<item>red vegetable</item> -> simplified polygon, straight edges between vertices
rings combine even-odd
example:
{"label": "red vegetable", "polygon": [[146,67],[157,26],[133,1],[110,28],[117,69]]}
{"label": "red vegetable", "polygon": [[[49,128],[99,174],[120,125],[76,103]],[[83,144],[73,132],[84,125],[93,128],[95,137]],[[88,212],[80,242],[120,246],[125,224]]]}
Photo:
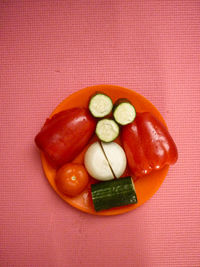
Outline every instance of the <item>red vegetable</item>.
{"label": "red vegetable", "polygon": [[146,112],[144,113],[138,113],[134,122],[123,127],[122,132],[122,141],[126,154],[129,166],[131,171],[137,176],[142,176],[148,174],[153,170],[160,169],[167,165],[174,164],[178,158],[178,154],[176,146],[173,140],[165,126],[156,118],[151,114]]}
{"label": "red vegetable", "polygon": [[64,165],[58,170],[55,180],[56,184],[56,185],[60,192],[61,192],[66,195],[71,197],[79,195],[85,188],[87,186],[89,179],[88,173],[87,172],[83,165],[79,164],[72,163],[68,163]]}
{"label": "red vegetable", "polygon": [[47,119],[47,120],[40,132],[36,135],[35,141],[37,145],[45,154],[51,162],[55,167],[59,167],[68,162],[74,159],[81,151],[88,142],[92,136],[95,130],[96,123],[94,118],[90,114],[88,110],[84,108],[73,108],[71,109],[62,111],[54,115],[51,119]]}

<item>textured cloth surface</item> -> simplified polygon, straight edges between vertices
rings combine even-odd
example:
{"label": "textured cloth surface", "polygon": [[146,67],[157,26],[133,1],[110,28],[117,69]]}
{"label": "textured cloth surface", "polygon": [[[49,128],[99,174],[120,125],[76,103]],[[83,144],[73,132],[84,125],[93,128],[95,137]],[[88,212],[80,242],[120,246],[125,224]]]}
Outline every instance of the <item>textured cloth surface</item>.
{"label": "textured cloth surface", "polygon": [[[200,112],[200,1],[187,0],[173,1],[152,0],[130,1],[53,1],[49,0],[39,1],[2,0],[0,4],[1,23],[0,30],[1,67],[0,108],[1,116],[0,143],[0,266],[42,266],[98,267],[145,266],[153,267],[176,266],[200,266],[200,158],[200,126],[199,122]],[[34,137],[46,119],[57,104],[70,94],[82,88],[97,84],[111,84],[123,86],[138,92],[151,101],[158,109],[165,119],[179,150],[179,159],[176,165],[171,168],[161,188],[149,201],[139,208],[126,214],[110,217],[96,217],[81,212],[69,206],[56,195],[44,177],[38,151],[34,144]]]}

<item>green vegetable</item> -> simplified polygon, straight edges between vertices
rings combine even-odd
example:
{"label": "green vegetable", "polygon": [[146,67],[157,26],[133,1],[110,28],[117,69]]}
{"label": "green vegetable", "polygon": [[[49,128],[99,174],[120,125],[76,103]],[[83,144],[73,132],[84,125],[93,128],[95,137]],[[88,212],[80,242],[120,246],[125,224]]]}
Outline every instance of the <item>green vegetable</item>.
{"label": "green vegetable", "polygon": [[98,92],[90,98],[89,107],[89,109],[92,115],[97,118],[102,118],[106,116],[111,112],[113,107],[113,103],[111,98],[105,94],[100,92]]}
{"label": "green vegetable", "polygon": [[130,101],[124,98],[120,98],[115,102],[113,110],[113,116],[116,122],[121,125],[126,125],[134,121],[134,120],[136,116],[136,112],[134,106],[132,105]]}
{"label": "green vegetable", "polygon": [[96,184],[92,184],[91,186],[92,198],[95,210],[98,211],[112,208],[130,204],[134,204],[137,203],[137,198],[134,185],[131,177],[129,176],[125,177],[108,181],[102,182],[100,182]]}
{"label": "green vegetable", "polygon": [[118,136],[119,134],[119,127],[117,123],[114,120],[110,119],[103,119],[99,121],[98,122],[96,126],[96,131],[95,129],[96,134],[100,140],[107,143],[110,142],[114,141]]}

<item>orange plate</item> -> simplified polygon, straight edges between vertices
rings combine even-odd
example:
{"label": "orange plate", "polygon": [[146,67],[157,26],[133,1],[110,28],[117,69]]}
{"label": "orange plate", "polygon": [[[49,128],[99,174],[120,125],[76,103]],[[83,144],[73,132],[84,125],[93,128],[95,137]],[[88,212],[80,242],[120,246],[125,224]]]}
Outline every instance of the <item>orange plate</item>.
{"label": "orange plate", "polygon": [[[134,209],[140,206],[144,203],[150,198],[154,195],[161,185],[167,174],[169,166],[167,166],[161,170],[155,171],[150,174],[135,181],[135,186],[138,199],[138,203],[120,207],[110,209],[105,211],[95,212],[92,202],[90,190],[90,183],[88,186],[79,196],[71,198],[64,195],[60,193],[57,189],[55,185],[55,177],[56,171],[47,161],[43,153],[41,153],[42,164],[46,176],[50,184],[59,196],[65,201],[72,206],[84,212],[97,215],[115,215],[124,213]],[[68,109],[74,107],[87,107],[90,96],[97,91],[101,91],[107,94],[115,101],[119,98],[126,98],[130,100],[135,107],[137,112],[141,112],[148,111],[155,115],[156,117],[166,125],[166,124],[160,113],[158,111],[149,101],[142,96],[135,92],[131,90],[117,86],[109,85],[97,85],[99,86],[94,86],[83,89],[71,95],[58,105],[51,115],[51,116],[61,111],[61,110]],[[83,163],[84,154],[89,144],[76,158],[72,161],[78,163]],[[127,168],[124,175],[131,175]],[[96,136],[91,140],[90,144],[96,140]],[[120,139],[115,140],[120,144]]]}

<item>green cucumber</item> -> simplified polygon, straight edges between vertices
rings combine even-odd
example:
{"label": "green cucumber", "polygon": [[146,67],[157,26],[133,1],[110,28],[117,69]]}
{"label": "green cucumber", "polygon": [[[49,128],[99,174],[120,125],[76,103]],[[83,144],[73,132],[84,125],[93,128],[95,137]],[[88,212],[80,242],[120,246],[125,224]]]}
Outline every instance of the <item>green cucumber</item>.
{"label": "green cucumber", "polygon": [[96,126],[96,131],[95,129],[96,134],[101,141],[108,143],[113,141],[118,137],[119,133],[120,130],[118,125],[114,120],[110,119],[101,119],[103,120],[99,120]]}
{"label": "green cucumber", "polygon": [[89,105],[89,109],[92,115],[96,118],[102,118],[108,115],[112,111],[113,105],[112,99],[107,95],[103,93],[99,92],[97,92],[90,98]]}
{"label": "green cucumber", "polygon": [[134,121],[134,120],[136,116],[136,111],[134,107],[128,99],[124,98],[119,98],[115,103],[113,109],[113,116],[116,122],[121,125],[126,125]]}
{"label": "green cucumber", "polygon": [[92,184],[91,187],[92,198],[95,211],[99,211],[112,208],[114,207],[125,206],[123,205],[133,204],[137,203],[137,198],[134,185],[131,177],[130,176],[108,181],[100,182],[96,184]]}

